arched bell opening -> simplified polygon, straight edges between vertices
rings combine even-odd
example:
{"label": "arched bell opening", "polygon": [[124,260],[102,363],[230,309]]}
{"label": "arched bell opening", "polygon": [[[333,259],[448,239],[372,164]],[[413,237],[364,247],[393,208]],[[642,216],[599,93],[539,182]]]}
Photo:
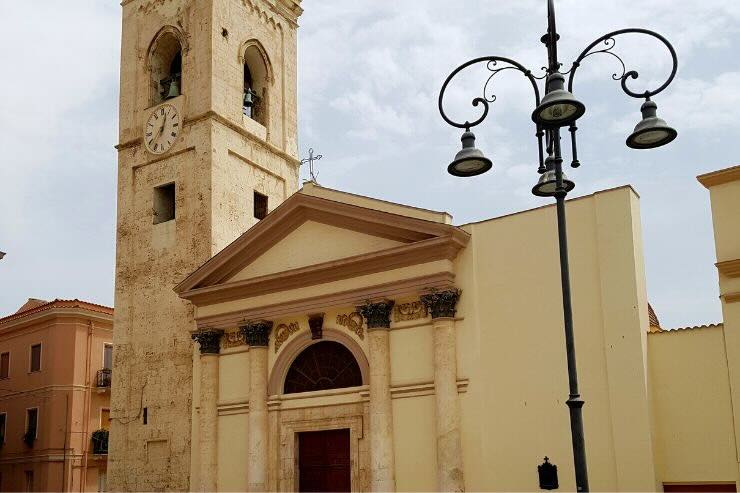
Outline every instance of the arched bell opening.
{"label": "arched bell opening", "polygon": [[243,114],[264,126],[267,126],[269,89],[272,78],[272,73],[269,60],[264,49],[255,39],[244,45],[242,56],[243,68],[243,89],[242,106]]}
{"label": "arched bell opening", "polygon": [[155,38],[151,45],[149,57],[150,92],[150,104],[154,105],[182,94],[183,59],[182,55],[183,49],[178,33],[174,28],[164,28]]}

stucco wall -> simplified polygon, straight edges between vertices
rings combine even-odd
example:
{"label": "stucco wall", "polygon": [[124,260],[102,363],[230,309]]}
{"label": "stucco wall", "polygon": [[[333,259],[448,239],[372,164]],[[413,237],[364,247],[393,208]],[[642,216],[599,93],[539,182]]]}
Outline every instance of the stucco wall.
{"label": "stucco wall", "polygon": [[[740,165],[698,177],[700,182],[709,190],[710,194],[718,272],[720,297],[722,304],[722,309],[729,375],[733,409],[734,430],[740,429],[740,272],[737,268],[740,264],[740,224],[738,220],[738,211],[740,211]],[[736,481],[740,485],[740,438],[735,434]]]}
{"label": "stucco wall", "polygon": [[[106,468],[106,456],[93,458],[91,452],[90,433],[99,428],[99,408],[108,406],[110,393],[106,389],[99,393],[95,387],[95,374],[102,366],[103,342],[110,342],[112,334],[111,315],[90,314],[75,308],[55,308],[51,306],[45,310],[0,323],[0,352],[10,352],[9,378],[1,380],[0,412],[6,415],[5,437],[0,458],[0,488],[4,491],[23,491],[26,486],[26,471],[33,472],[34,491],[98,491],[97,473]],[[26,429],[26,411],[30,408],[38,408],[38,425],[36,437],[32,447],[27,446],[22,439]],[[42,343],[41,371],[29,372],[30,345]],[[79,487],[81,483],[89,484],[93,477],[94,482],[91,490]],[[62,302],[71,305],[77,302]]]}
{"label": "stucco wall", "polygon": [[[463,291],[459,309],[466,319],[457,325],[460,344],[458,360],[471,382],[463,403],[463,428],[466,481],[469,489],[537,490],[537,468],[546,454],[559,468],[561,489],[575,489],[571,451],[569,417],[565,403],[568,393],[555,215],[553,206],[466,226],[472,235],[471,243],[460,255],[457,262],[458,282]],[[591,489],[597,490],[652,490],[656,481],[651,448],[642,335],[647,329],[638,198],[630,188],[625,187],[570,201],[567,205],[575,337],[581,394],[587,403],[584,408],[585,436]]]}
{"label": "stucco wall", "polygon": [[[197,317],[211,317],[374,285],[381,285],[449,269],[455,274],[455,285],[463,290],[456,320],[459,400],[461,413],[465,482],[467,490],[537,490],[537,467],[546,455],[559,466],[562,489],[574,489],[568,410],[564,403],[568,392],[554,207],[545,207],[463,227],[473,236],[454,262],[436,261],[311,286],[200,306]],[[576,341],[581,391],[586,403],[584,418],[592,490],[654,490],[659,482],[654,465],[646,368],[647,301],[645,293],[638,198],[630,187],[621,187],[568,202]],[[429,316],[413,321],[391,322],[390,352],[396,483],[399,490],[428,490],[436,488],[433,332]],[[221,355],[219,463],[219,484],[242,487],[246,477],[233,465],[243,463],[247,458],[223,442],[246,436],[248,354],[228,349]],[[329,395],[272,397],[271,416],[282,416],[287,409],[321,409],[321,419],[340,418],[342,405],[367,402],[367,391],[361,388]],[[268,349],[271,380],[294,341],[308,332],[306,311],[274,318],[275,325],[294,322],[301,328],[276,353],[274,332]],[[367,355],[366,342],[336,322],[336,315],[355,310],[350,306],[314,307],[325,313],[325,327],[348,334]],[[297,265],[311,264],[311,254],[294,245],[289,257]],[[394,296],[397,304],[417,300],[419,295]],[[336,235],[316,235],[314,245],[332,241]],[[279,460],[278,450],[270,448],[271,460]],[[277,434],[280,417],[269,428]],[[279,476],[282,462],[272,474]]]}
{"label": "stucco wall", "polygon": [[656,463],[660,479],[664,482],[699,482],[722,481],[734,482],[736,478],[733,420],[723,326],[712,326],[703,328],[667,331],[651,334],[648,339],[651,386],[655,428],[654,432],[655,440]]}

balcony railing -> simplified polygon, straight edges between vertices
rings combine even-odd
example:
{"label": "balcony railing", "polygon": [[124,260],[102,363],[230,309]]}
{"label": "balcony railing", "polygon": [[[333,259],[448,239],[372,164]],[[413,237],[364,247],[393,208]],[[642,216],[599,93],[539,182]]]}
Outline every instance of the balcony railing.
{"label": "balcony railing", "polygon": [[97,371],[96,380],[96,386],[100,388],[111,388],[111,381],[112,369],[102,369]]}
{"label": "balcony railing", "polygon": [[108,454],[108,444],[109,434],[108,430],[103,429],[99,429],[92,433],[91,440],[92,441],[93,453],[97,455]]}

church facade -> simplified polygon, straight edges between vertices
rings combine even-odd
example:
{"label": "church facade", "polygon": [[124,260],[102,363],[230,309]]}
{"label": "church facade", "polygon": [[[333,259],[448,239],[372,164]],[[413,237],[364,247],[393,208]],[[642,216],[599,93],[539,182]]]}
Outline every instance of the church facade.
{"label": "church facade", "polygon": [[[123,0],[116,287],[108,481],[112,490],[287,491],[530,491],[539,489],[538,466],[546,459],[558,467],[560,489],[575,490],[568,414],[566,369],[554,207],[544,207],[476,223],[455,226],[449,214],[385,202],[307,183],[299,190],[296,139],[296,31],[301,9],[299,0]],[[740,231],[734,219],[740,207],[740,173],[736,167],[699,178],[712,194],[725,325],[678,331],[662,330],[647,301],[637,192],[625,185],[568,201],[575,326],[590,482],[593,490],[656,491],[687,487],[734,491],[738,475],[740,380],[739,326]]]}

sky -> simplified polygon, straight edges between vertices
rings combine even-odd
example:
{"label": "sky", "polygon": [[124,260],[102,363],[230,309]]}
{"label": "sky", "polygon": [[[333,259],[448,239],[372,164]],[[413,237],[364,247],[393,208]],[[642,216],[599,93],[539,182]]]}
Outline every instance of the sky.
{"label": "sky", "polygon": [[[547,204],[529,193],[536,180],[537,150],[530,115],[535,104],[527,80],[513,70],[498,75],[493,86],[497,98],[486,121],[475,129],[478,146],[495,162],[492,172],[469,180],[448,176],[445,168],[459,148],[460,131],[444,124],[436,108],[440,84],[455,67],[476,56],[497,55],[515,59],[539,75],[547,55],[539,39],[545,30],[546,0],[461,0],[452,4],[447,0],[303,0],[298,43],[299,143],[302,158],[311,146],[320,154],[318,182],[325,186],[453,214],[456,225]],[[120,33],[120,7],[117,1],[0,0],[0,203],[0,250],[8,253],[0,263],[0,316],[14,312],[27,298],[78,298],[112,306],[114,284],[118,97]],[[578,124],[580,169],[566,171],[577,184],[572,197],[630,183],[640,194],[648,295],[664,327],[673,328],[721,321],[709,196],[695,175],[739,164],[733,144],[740,136],[740,57],[740,2],[733,0],[613,0],[609,2],[559,0],[557,6],[560,58],[566,70],[585,46],[606,32],[625,27],[643,27],[659,31],[675,45],[680,66],[673,84],[655,98],[659,114],[680,133],[672,145],[649,151],[629,150],[623,142],[639,119],[640,101],[626,96],[611,76],[621,71],[617,60],[607,55],[592,55],[579,68],[573,91],[588,109]],[[661,84],[670,71],[670,58],[660,43],[646,36],[618,37],[615,50],[641,77],[630,86],[639,91]],[[451,116],[463,121],[479,115],[469,102],[480,94],[487,75],[484,66],[467,74],[449,90]]]}

